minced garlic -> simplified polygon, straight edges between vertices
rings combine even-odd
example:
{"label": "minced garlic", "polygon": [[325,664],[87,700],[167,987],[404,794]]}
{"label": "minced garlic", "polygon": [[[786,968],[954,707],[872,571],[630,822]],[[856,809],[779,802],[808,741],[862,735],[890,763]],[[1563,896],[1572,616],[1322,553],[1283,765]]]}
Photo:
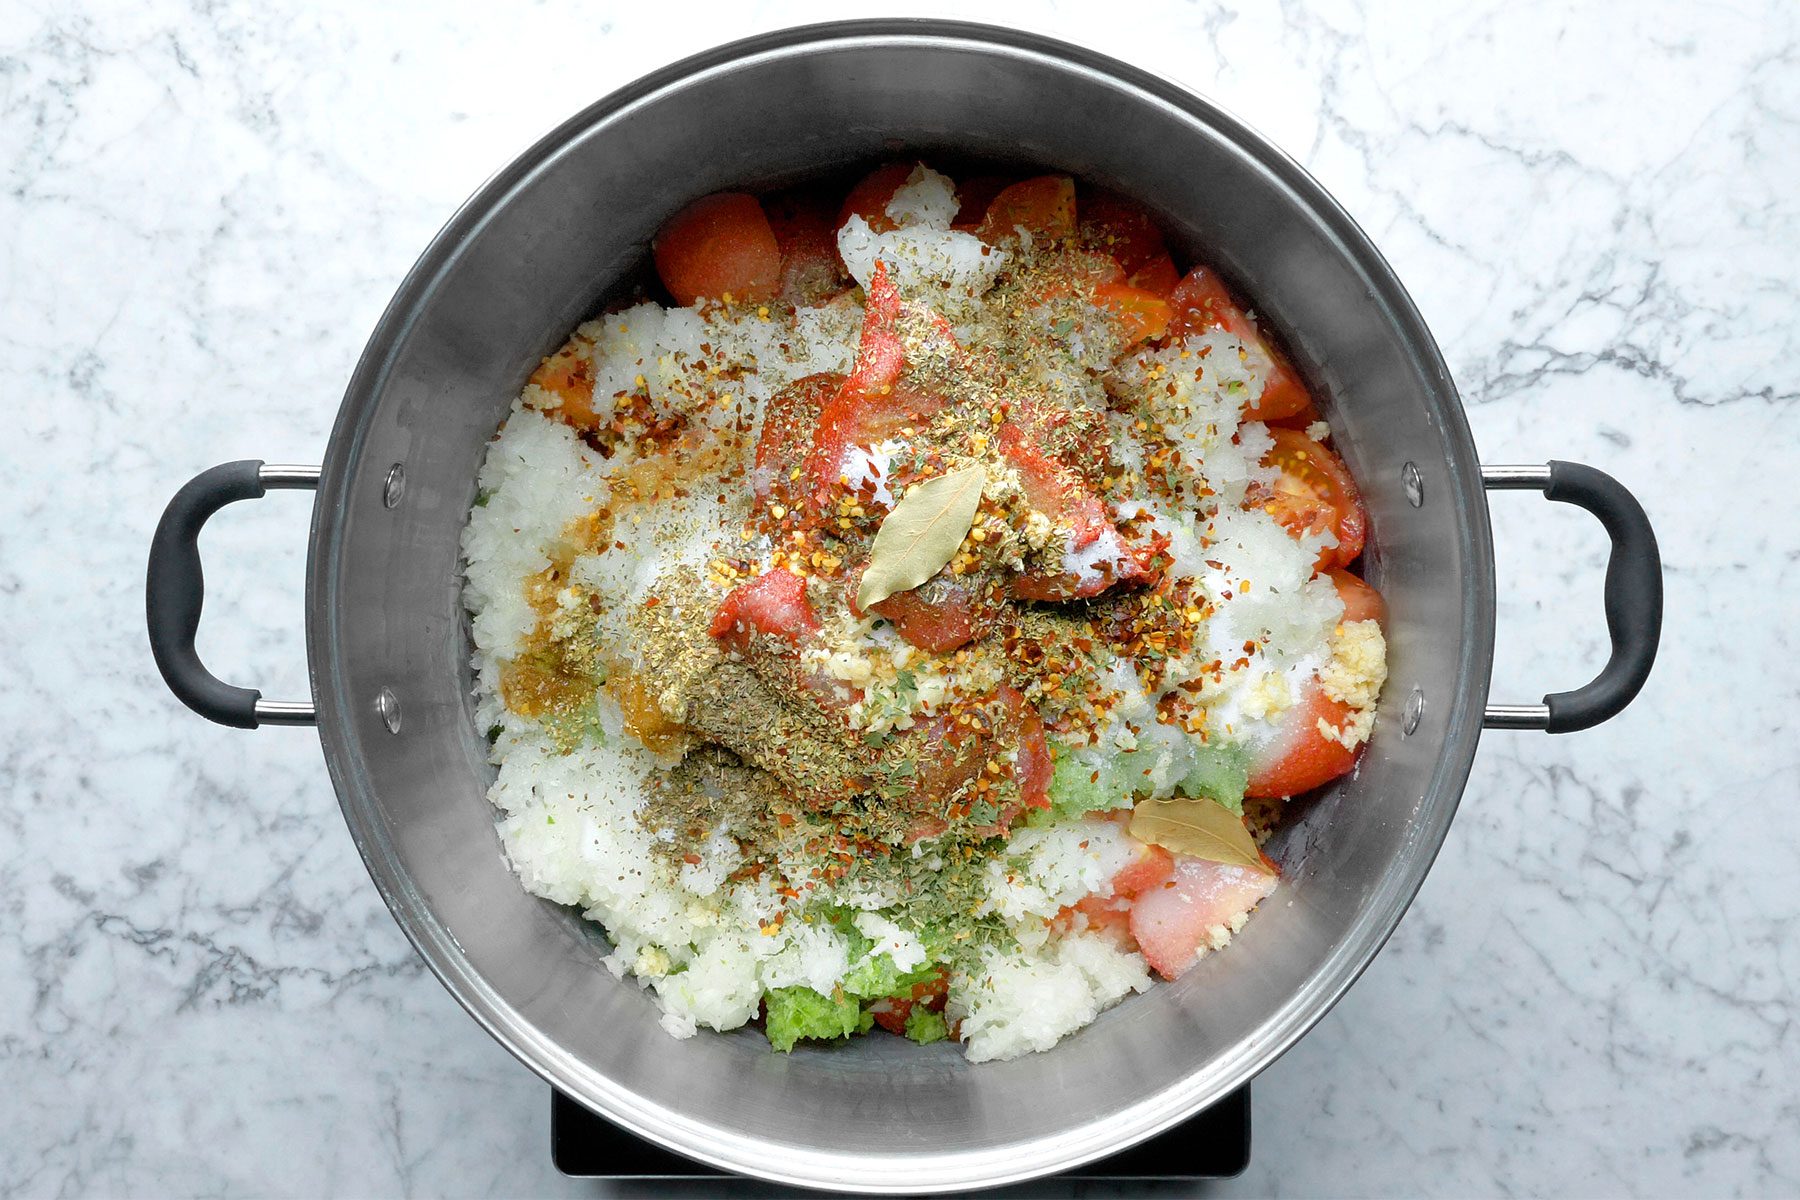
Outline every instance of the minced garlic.
{"label": "minced garlic", "polygon": [[1331,638],[1331,659],[1317,674],[1326,698],[1349,706],[1353,712],[1340,729],[1321,718],[1317,723],[1321,737],[1352,750],[1370,737],[1374,720],[1374,708],[1387,673],[1384,637],[1377,621],[1367,620],[1338,625]]}
{"label": "minced garlic", "polygon": [[1292,706],[1292,696],[1285,675],[1277,671],[1265,671],[1254,679],[1245,689],[1241,707],[1244,715],[1251,720],[1271,720]]}
{"label": "minced garlic", "polygon": [[1331,659],[1319,673],[1320,682],[1327,697],[1358,710],[1372,710],[1386,677],[1386,655],[1385,640],[1378,623],[1372,619],[1340,625],[1334,633],[1331,644]]}
{"label": "minced garlic", "polygon": [[671,956],[663,948],[653,945],[647,945],[641,949],[635,959],[631,973],[643,978],[659,978],[667,975],[674,965]]}

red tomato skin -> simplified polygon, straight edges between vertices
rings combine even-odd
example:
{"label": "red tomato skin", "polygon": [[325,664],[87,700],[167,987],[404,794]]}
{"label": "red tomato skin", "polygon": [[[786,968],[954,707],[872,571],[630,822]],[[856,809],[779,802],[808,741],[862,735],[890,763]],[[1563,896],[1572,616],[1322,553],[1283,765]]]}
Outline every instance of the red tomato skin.
{"label": "red tomato skin", "polygon": [[[1367,516],[1351,473],[1334,452],[1302,433],[1279,427],[1269,429],[1274,445],[1263,461],[1280,467],[1284,478],[1277,491],[1286,488],[1310,498],[1330,514],[1307,517],[1297,512],[1290,513],[1287,523],[1296,536],[1318,527],[1317,520],[1326,519],[1338,544],[1322,548],[1314,570],[1321,572],[1350,565],[1361,553],[1366,535]],[[1273,512],[1281,520],[1280,503]]]}
{"label": "red tomato skin", "polygon": [[904,1036],[913,1005],[913,1001],[889,998],[871,1007],[870,1011],[875,1023],[886,1031],[898,1035]]}
{"label": "red tomato skin", "polygon": [[1028,808],[1048,809],[1051,805],[1048,790],[1055,766],[1048,746],[1043,723],[1036,708],[1021,698],[1019,702],[1023,709],[1019,725],[1014,771],[1024,805]]}
{"label": "red tomato skin", "polygon": [[878,262],[869,284],[860,342],[851,374],[821,411],[804,471],[816,488],[831,488],[839,478],[843,456],[850,446],[876,440],[871,419],[895,409],[894,390],[904,368],[904,347],[899,335],[900,297],[883,264]]}
{"label": "red tomato skin", "polygon": [[1132,275],[1159,259],[1168,259],[1167,251],[1160,228],[1148,209],[1129,197],[1104,189],[1083,187],[1078,190],[1078,229],[1083,244],[1091,250],[1112,257],[1127,275]]}
{"label": "red tomato skin", "polygon": [[1005,188],[1018,181],[1016,176],[993,174],[982,174],[969,177],[955,185],[959,208],[953,219],[952,228],[971,233],[977,229],[992,202]]}
{"label": "red tomato skin", "polygon": [[1341,516],[1337,530],[1338,546],[1334,548],[1335,561],[1341,566],[1349,566],[1359,557],[1366,540],[1367,516],[1358,496],[1353,496],[1350,509]]}
{"label": "red tomato skin", "polygon": [[918,164],[910,160],[886,164],[874,170],[851,188],[837,214],[834,232],[841,229],[851,216],[861,216],[873,232],[888,232],[898,227],[885,211],[894,195],[906,182]]}
{"label": "red tomato skin", "polygon": [[1349,773],[1355,765],[1361,749],[1347,749],[1336,741],[1325,739],[1318,730],[1318,721],[1323,720],[1333,727],[1341,729],[1354,713],[1348,706],[1328,698],[1315,680],[1283,719],[1283,732],[1277,734],[1276,742],[1253,762],[1246,795],[1255,798],[1282,798],[1307,792]]}
{"label": "red tomato skin", "polygon": [[[899,635],[911,645],[935,653],[947,653],[973,641],[984,630],[987,616],[975,592],[959,583],[938,577],[916,588],[893,594],[866,610],[891,621]],[[847,605],[852,615],[859,618],[866,614],[855,600],[866,567],[852,571],[848,581]]]}
{"label": "red tomato skin", "polygon": [[1258,327],[1235,301],[1221,278],[1207,266],[1196,266],[1180,283],[1169,298],[1174,311],[1170,331],[1177,336],[1219,328],[1264,351],[1273,363],[1261,395],[1244,406],[1245,419],[1266,421],[1296,415],[1313,403],[1303,382],[1281,352],[1260,334]]}
{"label": "red tomato skin", "polygon": [[1171,297],[1180,281],[1180,275],[1172,259],[1165,253],[1144,264],[1130,274],[1128,281],[1134,286],[1166,300]]}
{"label": "red tomato skin", "polygon": [[690,306],[703,299],[722,300],[728,295],[736,302],[761,303],[776,298],[781,279],[781,252],[765,212],[753,195],[727,192],[702,197],[675,214],[660,228],[652,244],[652,256],[661,281],[679,305]]}
{"label": "red tomato skin", "polygon": [[809,451],[824,408],[841,389],[845,376],[827,372],[804,377],[787,386],[769,400],[755,451],[754,491],[760,500],[788,490],[792,470],[802,465]]}
{"label": "red tomato skin", "polygon": [[1059,240],[1073,236],[1076,230],[1075,193],[1072,178],[1060,175],[1046,175],[1025,180],[1003,189],[990,204],[977,232],[986,242],[996,243],[1014,235],[1022,227],[1034,238]]}
{"label": "red tomato skin", "polygon": [[764,206],[781,255],[779,298],[794,305],[819,304],[842,290],[847,280],[838,256],[832,206],[824,196],[812,190],[793,190],[765,198]]}
{"label": "red tomato skin", "polygon": [[1141,584],[1153,578],[1149,562],[1158,546],[1128,543],[1118,532],[1107,513],[1106,507],[1075,471],[1062,462],[1043,453],[1034,437],[1020,423],[1010,420],[1000,428],[1000,452],[1019,473],[1027,503],[1069,531],[1068,549],[1076,553],[1087,549],[1104,536],[1117,537],[1120,551],[1114,573],[1095,572],[1081,576],[1061,571],[1035,571],[1012,575],[1006,583],[1013,598],[1041,603],[1090,598],[1115,586]]}
{"label": "red tomato skin", "polygon": [[894,595],[870,607],[871,611],[891,621],[902,638],[915,647],[936,653],[949,653],[973,641],[979,632],[973,596],[965,590],[957,589],[938,602],[928,601],[914,589]]}
{"label": "red tomato skin", "polygon": [[709,628],[710,635],[732,650],[743,653],[748,650],[754,637],[761,635],[777,637],[793,645],[818,631],[820,624],[807,598],[805,581],[785,569],[774,569],[733,589],[724,597]]}
{"label": "red tomato skin", "polygon": [[1003,455],[1020,473],[1022,487],[1027,502],[1059,524],[1067,524],[1071,529],[1070,550],[1081,550],[1092,544],[1111,524],[1099,499],[1090,492],[1069,468],[1044,453],[1033,438],[1017,423],[1009,421],[1000,430],[1000,447]]}
{"label": "red tomato skin", "polygon": [[1372,619],[1385,628],[1386,616],[1385,600],[1377,590],[1360,578],[1341,569],[1333,569],[1328,574],[1344,606],[1343,622],[1347,624]]}
{"label": "red tomato skin", "polygon": [[803,472],[816,490],[829,492],[841,479],[843,456],[852,447],[877,443],[911,421],[924,421],[943,408],[943,399],[901,386],[900,377],[905,370],[905,348],[900,339],[900,293],[887,275],[887,265],[878,262],[868,287],[868,304],[862,313],[862,336],[850,377],[824,407]]}

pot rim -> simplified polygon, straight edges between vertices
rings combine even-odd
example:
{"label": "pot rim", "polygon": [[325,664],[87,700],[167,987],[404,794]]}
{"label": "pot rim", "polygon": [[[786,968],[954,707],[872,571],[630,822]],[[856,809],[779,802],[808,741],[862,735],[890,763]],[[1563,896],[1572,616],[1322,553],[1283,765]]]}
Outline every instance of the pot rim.
{"label": "pot rim", "polygon": [[[1447,366],[1416,307],[1391,268],[1351,217],[1305,169],[1241,118],[1186,87],[1104,55],[1045,36],[981,23],[913,18],[837,21],[793,27],[726,44],[668,65],[598,100],[551,130],[484,183],[453,215],[409,271],[372,333],[346,390],[326,451],[310,530],[307,593],[308,661],[324,757],[348,825],[377,889],[415,949],[459,1004],[502,1046],[551,1084],[631,1132],[667,1149],[728,1171],[793,1185],[892,1194],[1002,1186],[1052,1175],[1108,1156],[1167,1129],[1227,1095],[1274,1061],[1323,1017],[1373,961],[1417,893],[1445,837],[1473,762],[1491,668],[1495,598],[1491,534],[1476,450]],[[858,46],[935,44],[1049,62],[1060,70],[1096,75],[1219,130],[1292,191],[1375,287],[1372,297],[1438,392],[1446,446],[1446,500],[1459,512],[1459,547],[1472,573],[1461,625],[1458,693],[1438,702],[1450,705],[1441,748],[1404,856],[1391,866],[1349,935],[1272,1017],[1207,1071],[1080,1129],[989,1149],[910,1155],[814,1151],[741,1135],[652,1103],[596,1073],[528,1024],[478,975],[396,861],[356,747],[361,706],[345,690],[337,600],[342,591],[342,520],[367,425],[401,345],[446,273],[493,215],[544,166],[584,132],[668,88],[754,60]]]}

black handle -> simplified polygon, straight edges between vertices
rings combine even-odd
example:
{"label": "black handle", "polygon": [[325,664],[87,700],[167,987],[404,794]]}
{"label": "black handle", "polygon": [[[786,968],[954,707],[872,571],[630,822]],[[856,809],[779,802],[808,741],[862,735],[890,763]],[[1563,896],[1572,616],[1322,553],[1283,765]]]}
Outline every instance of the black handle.
{"label": "black handle", "polygon": [[269,478],[260,460],[244,460],[216,466],[199,474],[177,492],[162,515],[152,539],[146,579],[146,609],[150,648],[165,682],[178,699],[201,716],[231,727],[252,728],[267,722],[310,723],[311,706],[287,704],[268,706],[272,711],[258,711],[262,696],[258,690],[227,684],[205,669],[194,646],[204,599],[204,580],[197,538],[208,519],[223,506],[236,501],[262,498],[269,487],[309,487],[315,485],[317,472],[309,468],[273,468]]}
{"label": "black handle", "polygon": [[1490,710],[1489,725],[1541,728],[1553,734],[1587,729],[1618,715],[1637,695],[1649,676],[1659,644],[1662,616],[1662,580],[1660,558],[1655,536],[1642,506],[1626,488],[1609,475],[1585,465],[1552,460],[1545,468],[1489,468],[1486,472],[1487,487],[1536,487],[1549,500],[1577,505],[1596,516],[1612,541],[1604,588],[1604,608],[1612,646],[1611,658],[1596,679],[1578,689],[1546,695],[1537,720],[1493,719],[1494,711],[1516,717],[1520,710]]}

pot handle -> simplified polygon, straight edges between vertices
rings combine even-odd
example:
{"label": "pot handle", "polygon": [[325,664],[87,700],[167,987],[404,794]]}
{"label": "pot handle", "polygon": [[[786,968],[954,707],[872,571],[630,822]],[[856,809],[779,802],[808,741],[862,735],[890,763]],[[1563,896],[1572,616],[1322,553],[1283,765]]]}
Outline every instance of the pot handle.
{"label": "pot handle", "polygon": [[1607,474],[1589,466],[1553,460],[1542,466],[1484,466],[1483,483],[1487,490],[1538,490],[1549,500],[1575,504],[1596,516],[1612,541],[1604,587],[1604,607],[1612,645],[1610,660],[1596,678],[1579,689],[1545,695],[1542,704],[1487,706],[1483,728],[1532,729],[1561,734],[1589,728],[1615,716],[1635,698],[1648,677],[1657,652],[1662,620],[1662,574],[1656,538],[1642,506],[1624,486]]}
{"label": "pot handle", "polygon": [[233,501],[262,498],[269,489],[316,489],[321,469],[313,466],[270,465],[258,460],[244,460],[218,465],[197,475],[176,493],[163,513],[152,539],[146,579],[146,608],[150,647],[166,685],[186,706],[207,719],[236,728],[255,728],[262,724],[311,725],[316,721],[313,703],[264,701],[259,691],[227,684],[208,671],[199,658],[194,644],[203,602],[204,582],[197,541],[201,530],[212,514]]}

